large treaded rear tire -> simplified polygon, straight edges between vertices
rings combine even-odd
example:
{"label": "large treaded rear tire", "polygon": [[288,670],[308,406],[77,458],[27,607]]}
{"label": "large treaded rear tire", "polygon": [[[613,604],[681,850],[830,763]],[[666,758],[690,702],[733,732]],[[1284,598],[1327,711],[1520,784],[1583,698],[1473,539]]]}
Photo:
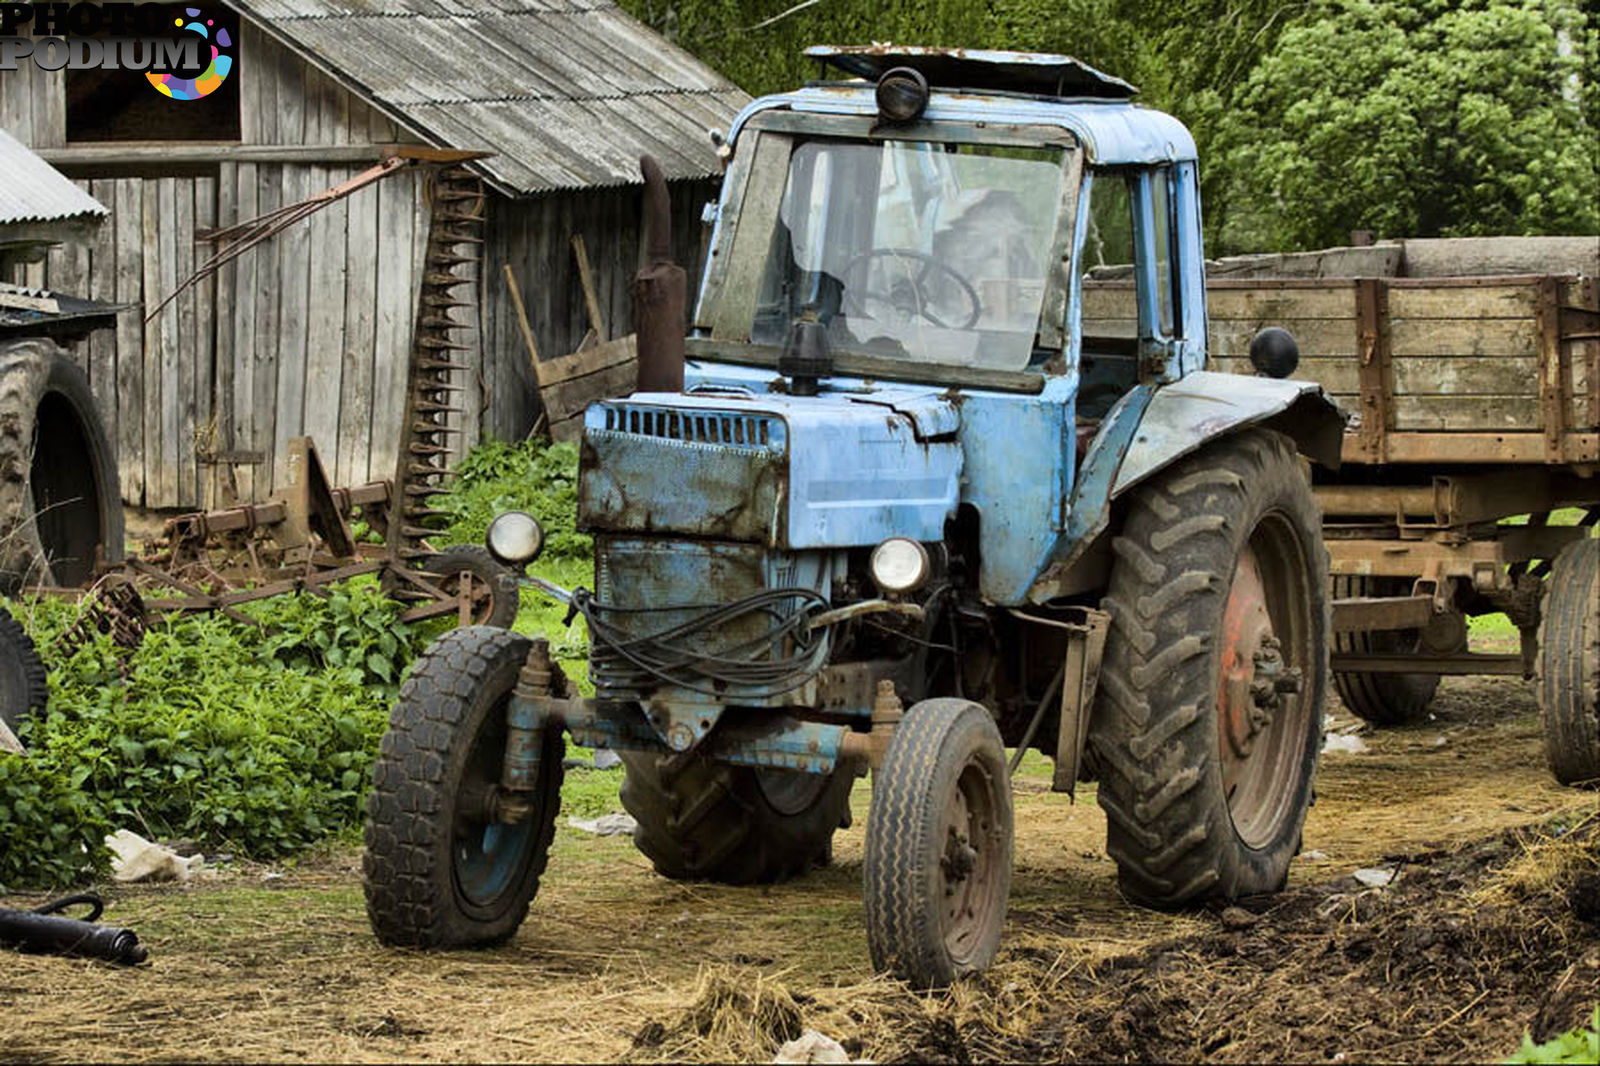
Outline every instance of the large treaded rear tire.
{"label": "large treaded rear tire", "polygon": [[790,879],[830,860],[833,832],[849,823],[849,800],[855,777],[853,765],[846,764],[824,779],[791,771],[764,771],[712,761],[695,755],[669,756],[622,751],[625,774],[620,796],[624,807],[635,819],[634,843],[663,876],[676,880],[701,880],[732,884],[767,884]]}
{"label": "large treaded rear tire", "polygon": [[[489,846],[492,827],[471,816],[465,798],[473,787],[497,781],[505,744],[505,709],[531,644],[528,637],[496,628],[474,626],[453,630],[436,641],[417,662],[399,697],[375,765],[365,830],[364,888],[370,922],[378,938],[387,945],[443,948],[491,945],[510,938],[524,919],[545,868],[559,802],[564,744],[560,730],[548,730],[541,751],[541,769],[528,819]],[[558,695],[565,679],[556,671]],[[507,858],[497,859],[501,843]]]}
{"label": "large treaded rear tire", "polygon": [[[1123,528],[1112,544],[1116,559],[1105,604],[1112,617],[1090,737],[1100,775],[1098,799],[1108,818],[1108,853],[1117,861],[1121,888],[1131,898],[1150,905],[1173,906],[1204,897],[1232,897],[1280,890],[1299,843],[1321,739],[1321,711],[1327,683],[1327,555],[1321,540],[1319,510],[1288,438],[1270,431],[1250,431],[1211,444],[1135,489]],[[1243,757],[1233,753],[1221,702],[1225,650],[1224,617],[1242,579],[1247,544],[1260,560],[1269,611],[1288,666],[1301,671],[1304,687],[1276,712]],[[1246,775],[1229,789],[1223,777],[1229,766]]]}
{"label": "large treaded rear tire", "polygon": [[98,550],[107,562],[121,562],[124,552],[124,524],[115,452],[101,418],[86,375],[57,343],[41,337],[0,343],[0,593],[13,593],[24,584],[78,586],[91,579]]}
{"label": "large treaded rear tire", "polygon": [[[1333,676],[1336,691],[1347,709],[1368,723],[1379,727],[1409,725],[1425,720],[1440,683],[1440,676],[1432,674],[1379,674],[1338,671]],[[1397,654],[1424,653],[1419,630],[1336,633],[1334,650],[1341,652]],[[1410,593],[1411,582],[1405,579],[1386,579],[1355,575],[1338,575],[1333,578],[1333,598],[1402,596]]]}
{"label": "large treaded rear tire", "polygon": [[1535,673],[1535,688],[1544,728],[1547,759],[1553,775],[1565,785],[1600,785],[1600,540],[1590,538],[1569,544],[1556,556],[1546,587],[1539,628]]}
{"label": "large treaded rear tire", "polygon": [[46,670],[29,635],[10,613],[0,608],[0,718],[13,733],[18,732],[22,722],[29,714],[42,712],[46,705],[48,694]]}
{"label": "large treaded rear tire", "polygon": [[869,947],[875,970],[888,972],[920,989],[943,988],[962,976],[987,969],[998,950],[1006,912],[1011,875],[1014,826],[1010,779],[1001,735],[985,707],[962,699],[934,698],[913,705],[897,725],[875,779],[864,852],[863,899]]}

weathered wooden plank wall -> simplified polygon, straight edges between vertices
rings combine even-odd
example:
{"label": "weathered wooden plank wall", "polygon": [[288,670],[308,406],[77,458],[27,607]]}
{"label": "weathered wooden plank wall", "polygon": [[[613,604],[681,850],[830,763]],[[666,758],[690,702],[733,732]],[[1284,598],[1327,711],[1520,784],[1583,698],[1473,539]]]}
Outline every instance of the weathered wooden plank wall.
{"label": "weathered wooden plank wall", "polygon": [[[1388,322],[1395,430],[1423,431],[1529,431],[1542,426],[1535,285],[1530,281],[1490,285],[1464,285],[1441,279],[1397,282],[1388,289]],[[1285,327],[1295,336],[1301,353],[1296,378],[1319,382],[1345,409],[1359,408],[1359,333],[1354,283],[1346,279],[1292,284],[1238,282],[1207,288],[1210,368],[1229,372],[1254,373],[1247,356],[1250,340],[1267,325]],[[1086,336],[1130,337],[1136,335],[1129,282],[1088,282],[1084,292],[1083,331]],[[1568,342],[1572,387],[1568,426],[1593,426],[1593,392],[1600,384],[1591,381],[1586,359]],[[1564,297],[1575,305],[1579,297],[1573,291]]]}
{"label": "weathered wooden plank wall", "polygon": [[[535,423],[539,409],[533,372],[500,266],[509,261],[517,277],[541,359],[555,359],[575,351],[590,326],[570,239],[581,234],[587,245],[602,314],[611,336],[618,337],[632,331],[631,280],[639,265],[642,190],[636,186],[552,194],[520,200],[491,199],[482,306],[486,322],[483,340],[483,433],[507,439],[521,440]],[[717,197],[716,181],[671,183],[674,258],[688,270],[691,303],[698,283],[702,243],[700,218],[704,204]]]}
{"label": "weathered wooden plank wall", "polygon": [[[79,182],[112,211],[91,248],[57,250],[18,281],[137,306],[79,352],[117,444],[124,499],[155,509],[207,507],[222,503],[223,468],[207,460],[219,453],[250,453],[261,461],[232,466],[239,499],[263,501],[285,482],[289,438],[311,433],[331,477],[343,485],[395,476],[417,284],[424,268],[429,212],[422,172],[393,175],[324,210],[229,264],[213,279],[186,292],[146,327],[141,318],[211,253],[197,235],[267,213],[345,180],[362,166],[225,161],[200,176],[94,177]],[[586,239],[604,314],[613,336],[631,331],[630,282],[638,262],[642,191],[636,187],[560,192],[513,201],[491,193],[475,327],[460,338],[471,346],[458,360],[470,366],[454,446],[467,449],[485,433],[521,440],[539,413],[533,376],[499,268],[509,260],[518,274],[543,358],[556,358],[577,349],[589,326],[569,240],[576,233]],[[240,29],[241,131],[243,145],[309,146],[395,143],[415,138],[248,24]],[[24,64],[34,75],[0,78],[0,125],[36,148],[66,143],[62,79]],[[716,195],[714,181],[672,185],[675,254],[696,281],[701,245],[700,209]]]}

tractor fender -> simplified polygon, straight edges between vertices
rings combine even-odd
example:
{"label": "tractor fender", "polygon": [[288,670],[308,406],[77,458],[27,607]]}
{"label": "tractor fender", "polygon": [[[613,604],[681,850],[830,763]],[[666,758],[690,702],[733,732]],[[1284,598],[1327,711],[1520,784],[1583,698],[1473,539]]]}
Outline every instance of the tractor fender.
{"label": "tractor fender", "polygon": [[1137,385],[1122,397],[1105,418],[1078,471],[1062,532],[1045,567],[1027,591],[1028,602],[1041,603],[1097,584],[1104,578],[1091,550],[1110,526],[1114,500],[1131,488],[1214,439],[1258,424],[1291,436],[1300,452],[1330,468],[1338,468],[1345,418],[1317,383],[1198,371],[1165,386]]}
{"label": "tractor fender", "polygon": [[1116,475],[1110,495],[1113,500],[1157,472],[1217,438],[1257,425],[1277,430],[1294,440],[1300,453],[1331,469],[1338,469],[1345,417],[1317,383],[1197,370],[1177,381],[1154,390]]}

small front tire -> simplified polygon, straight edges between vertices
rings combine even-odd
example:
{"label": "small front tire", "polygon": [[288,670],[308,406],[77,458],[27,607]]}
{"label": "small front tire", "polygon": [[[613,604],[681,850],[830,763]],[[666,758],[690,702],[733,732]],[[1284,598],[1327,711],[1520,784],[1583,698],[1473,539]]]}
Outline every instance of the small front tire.
{"label": "small front tire", "polygon": [[[498,822],[488,813],[490,789],[500,780],[505,745],[507,705],[531,644],[530,638],[491,627],[473,626],[447,632],[422,655],[401,692],[375,766],[365,831],[364,886],[369,918],[377,938],[388,945],[436,948],[487,946],[508,940],[519,927],[538,888],[552,839],[563,773],[563,737],[555,728],[544,734],[538,780],[528,799],[530,811],[517,823]],[[558,696],[564,694],[564,676],[554,673]]]}
{"label": "small front tire", "polygon": [[992,718],[982,706],[962,699],[938,698],[916,703],[897,725],[875,779],[865,843],[863,871],[865,915],[869,948],[874,966],[922,989],[942,988],[965,975],[985,970],[996,954],[1004,925],[1012,867],[1013,808],[1003,742]]}

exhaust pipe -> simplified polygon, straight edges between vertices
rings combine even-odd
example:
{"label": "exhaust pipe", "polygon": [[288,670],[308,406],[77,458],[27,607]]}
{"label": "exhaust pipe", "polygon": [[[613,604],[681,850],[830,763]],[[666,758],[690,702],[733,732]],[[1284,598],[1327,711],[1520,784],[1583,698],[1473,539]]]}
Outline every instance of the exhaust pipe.
{"label": "exhaust pipe", "polygon": [[641,157],[640,165],[645,184],[645,210],[647,262],[636,274],[633,284],[634,319],[637,338],[639,392],[681,392],[684,384],[687,279],[685,270],[671,260],[671,207],[666,181],[658,163],[648,155]]}

